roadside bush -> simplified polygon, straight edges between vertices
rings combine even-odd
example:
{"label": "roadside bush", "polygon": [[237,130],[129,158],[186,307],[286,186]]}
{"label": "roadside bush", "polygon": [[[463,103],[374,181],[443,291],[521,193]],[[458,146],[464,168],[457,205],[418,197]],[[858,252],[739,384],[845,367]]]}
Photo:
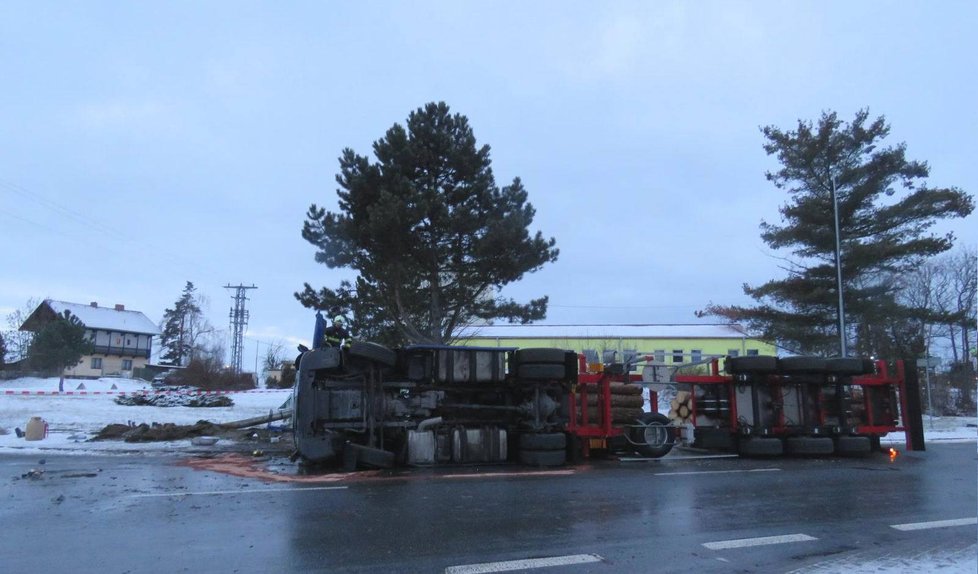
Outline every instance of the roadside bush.
{"label": "roadside bush", "polygon": [[229,370],[222,367],[217,361],[208,359],[192,360],[186,368],[167,377],[166,381],[168,385],[190,386],[205,390],[247,390],[256,388],[256,382],[254,376],[249,373],[241,373],[236,375]]}
{"label": "roadside bush", "polygon": [[268,388],[283,389],[292,388],[294,384],[296,375],[296,371],[291,364],[286,364],[282,369],[280,378],[270,377],[266,378],[266,387]]}

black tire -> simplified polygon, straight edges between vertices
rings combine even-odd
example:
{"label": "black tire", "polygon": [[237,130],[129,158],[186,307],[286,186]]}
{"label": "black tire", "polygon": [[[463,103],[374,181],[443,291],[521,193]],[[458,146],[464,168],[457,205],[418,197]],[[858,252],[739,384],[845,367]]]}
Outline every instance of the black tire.
{"label": "black tire", "polygon": [[640,408],[644,406],[644,398],[640,395],[611,395],[611,406],[613,409],[618,407],[627,408]]}
{"label": "black tire", "polygon": [[826,369],[829,373],[841,376],[854,376],[866,374],[873,374],[875,371],[875,365],[873,361],[865,359],[853,358],[833,358],[826,361]]}
{"label": "black tire", "polygon": [[514,360],[517,365],[531,363],[557,364],[564,365],[566,358],[567,351],[555,348],[527,348],[517,350],[514,354]]}
{"label": "black tire", "polygon": [[652,458],[659,458],[669,453],[675,444],[675,428],[668,416],[658,413],[643,413],[626,431],[629,435],[631,449],[641,456]]}
{"label": "black tire", "polygon": [[536,451],[565,450],[567,445],[567,436],[563,433],[524,433],[519,436],[519,450]]}
{"label": "black tire", "polygon": [[612,382],[610,385],[610,390],[612,395],[641,395],[643,389],[641,385],[617,382]]}
{"label": "black tire", "polygon": [[791,374],[814,373],[824,373],[826,369],[826,359],[819,357],[796,356],[794,357],[785,357],[780,360],[780,372]]}
{"label": "black tire", "polygon": [[778,358],[773,356],[758,356],[748,356],[728,357],[725,362],[725,370],[729,373],[770,373],[778,371]]}
{"label": "black tire", "polygon": [[519,450],[519,459],[520,463],[530,466],[561,466],[566,464],[566,450]]}
{"label": "black tire", "polygon": [[881,444],[881,435],[870,435],[869,437],[871,444],[871,452],[880,452],[883,450]]}
{"label": "black tire", "polygon": [[363,466],[375,468],[390,468],[394,466],[395,460],[395,453],[352,443],[347,443],[344,448],[344,465],[347,470],[352,470],[359,466]]}
{"label": "black tire", "polygon": [[740,438],[738,445],[738,451],[741,456],[750,457],[777,456],[783,455],[784,447],[782,441],[776,438]]}
{"label": "black tire", "polygon": [[821,456],[833,454],[835,446],[833,440],[828,437],[788,437],[785,442],[785,451],[790,454],[795,455]]}
{"label": "black tire", "polygon": [[872,442],[869,437],[863,436],[841,436],[836,438],[836,453],[843,456],[868,456],[872,451]]}
{"label": "black tire", "polygon": [[517,368],[517,377],[522,379],[535,380],[562,380],[566,378],[566,367],[562,364],[520,364]]}
{"label": "black tire", "polygon": [[371,361],[385,366],[392,367],[396,365],[397,361],[397,356],[395,352],[384,346],[376,343],[357,341],[352,343],[348,351],[349,356]]}

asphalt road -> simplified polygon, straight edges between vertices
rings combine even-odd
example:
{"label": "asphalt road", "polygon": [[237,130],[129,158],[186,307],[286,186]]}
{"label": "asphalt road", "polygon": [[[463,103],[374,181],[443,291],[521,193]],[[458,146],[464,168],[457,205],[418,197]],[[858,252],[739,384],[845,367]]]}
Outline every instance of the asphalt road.
{"label": "asphalt road", "polygon": [[[788,572],[888,557],[913,557],[935,552],[972,552],[975,546],[978,482],[975,443],[929,445],[927,452],[859,459],[776,459],[770,460],[666,458],[655,462],[603,462],[550,473],[510,467],[415,470],[398,473],[363,473],[342,477],[293,477],[294,470],[280,459],[260,463],[278,473],[271,481],[180,465],[180,458],[161,456],[48,456],[43,467],[36,456],[0,455],[0,526],[0,571],[7,573],[70,572],[492,572],[521,567],[530,572]],[[237,458],[226,466],[234,473],[254,462]],[[32,469],[44,470],[39,478],[24,477]]]}

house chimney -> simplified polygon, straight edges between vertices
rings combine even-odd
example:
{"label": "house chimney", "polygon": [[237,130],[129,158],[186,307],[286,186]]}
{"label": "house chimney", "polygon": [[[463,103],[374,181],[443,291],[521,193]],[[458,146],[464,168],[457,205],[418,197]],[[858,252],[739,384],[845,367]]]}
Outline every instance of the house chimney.
{"label": "house chimney", "polygon": [[115,304],[115,306],[114,306],[116,311],[124,311],[125,309],[124,305],[120,304]]}
{"label": "house chimney", "polygon": [[94,302],[90,302],[90,306],[94,308],[97,308],[98,306],[97,302],[93,301]]}

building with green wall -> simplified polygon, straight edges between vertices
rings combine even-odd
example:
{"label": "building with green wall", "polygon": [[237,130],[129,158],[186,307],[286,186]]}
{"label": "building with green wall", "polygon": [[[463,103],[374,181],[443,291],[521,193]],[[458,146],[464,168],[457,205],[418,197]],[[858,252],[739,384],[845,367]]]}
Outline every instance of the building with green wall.
{"label": "building with green wall", "polygon": [[776,355],[776,348],[773,344],[748,336],[743,328],[734,324],[646,324],[642,325],[500,325],[473,327],[464,332],[457,344],[491,347],[551,347],[576,351],[595,350],[600,358],[606,351],[614,351],[620,361],[628,351],[641,355],[652,355],[657,363],[675,365],[700,362],[713,357],[756,355]]}

